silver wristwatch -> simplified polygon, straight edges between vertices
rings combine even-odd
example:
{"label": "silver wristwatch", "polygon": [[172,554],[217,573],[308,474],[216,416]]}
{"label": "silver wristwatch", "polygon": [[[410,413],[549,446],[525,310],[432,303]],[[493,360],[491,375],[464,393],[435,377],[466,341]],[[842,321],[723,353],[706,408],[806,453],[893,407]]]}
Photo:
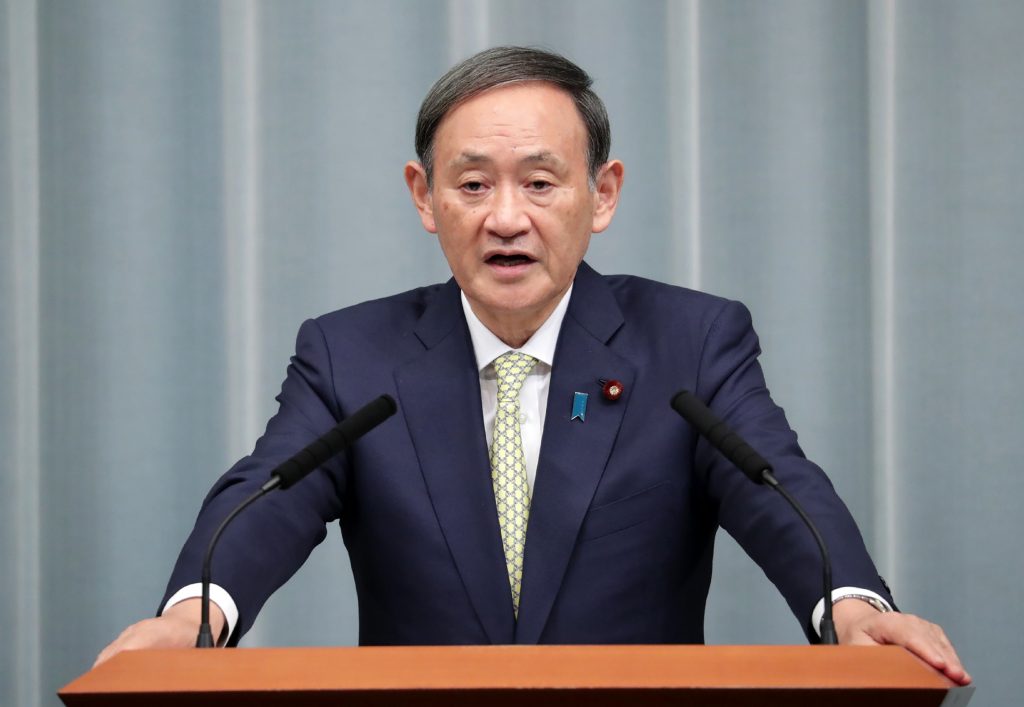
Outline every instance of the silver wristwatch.
{"label": "silver wristwatch", "polygon": [[833,605],[845,599],[857,599],[867,603],[881,613],[888,613],[893,610],[886,604],[875,597],[861,594],[852,593],[842,595],[833,599],[832,603]]}

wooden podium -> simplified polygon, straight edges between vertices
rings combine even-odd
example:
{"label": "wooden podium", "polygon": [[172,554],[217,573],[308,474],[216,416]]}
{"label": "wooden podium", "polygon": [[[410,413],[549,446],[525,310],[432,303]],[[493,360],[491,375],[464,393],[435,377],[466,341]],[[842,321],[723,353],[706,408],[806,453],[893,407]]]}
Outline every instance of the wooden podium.
{"label": "wooden podium", "polygon": [[969,701],[973,688],[960,688],[900,647],[786,646],[471,646],[453,647],[222,649],[149,650],[123,653],[65,686],[58,694],[68,707],[143,705],[150,707],[173,706],[319,707],[329,705],[434,705],[457,706],[636,705],[783,706],[960,707]]}

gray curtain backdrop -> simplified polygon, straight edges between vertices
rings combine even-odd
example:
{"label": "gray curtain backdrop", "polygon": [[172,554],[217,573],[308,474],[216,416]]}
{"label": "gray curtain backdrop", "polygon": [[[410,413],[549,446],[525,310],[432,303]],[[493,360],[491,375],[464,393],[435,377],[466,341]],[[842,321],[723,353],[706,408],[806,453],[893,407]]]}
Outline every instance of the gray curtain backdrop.
{"label": "gray curtain backdrop", "polygon": [[[154,613],[176,553],[211,482],[253,443],[269,415],[301,320],[311,315],[448,277],[440,249],[419,225],[401,179],[419,101],[433,80],[455,61],[498,42],[542,45],[565,53],[591,72],[612,116],[615,155],[627,163],[626,193],[612,229],[595,238],[589,260],[601,272],[628,272],[742,299],[753,310],[772,392],[851,507],[902,608],[943,623],[977,680],[976,706],[1013,704],[1022,642],[1022,450],[1024,315],[1024,3],[1005,1],[489,1],[0,0],[0,638],[0,705],[56,705],[55,689],[88,668],[96,653],[127,624]],[[344,549],[337,531],[268,606],[244,645],[353,644],[357,607]],[[710,643],[800,643],[799,624],[756,568],[722,535],[707,620]]]}

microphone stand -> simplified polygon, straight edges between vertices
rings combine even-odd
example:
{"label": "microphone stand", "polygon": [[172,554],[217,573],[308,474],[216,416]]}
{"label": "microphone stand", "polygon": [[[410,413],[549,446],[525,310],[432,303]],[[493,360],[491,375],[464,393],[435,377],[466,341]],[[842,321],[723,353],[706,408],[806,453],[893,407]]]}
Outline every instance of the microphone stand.
{"label": "microphone stand", "polygon": [[[201,611],[201,623],[196,642],[196,648],[211,648],[215,646],[210,623],[210,603],[211,567],[213,551],[221,535],[230,522],[247,507],[277,486],[280,482],[280,477],[273,477],[270,481],[246,499],[229,514],[220,524],[213,535],[206,552],[204,559],[201,578],[202,588]],[[271,482],[276,482],[272,487]]]}
{"label": "microphone stand", "polygon": [[820,625],[820,631],[821,643],[827,645],[836,645],[838,642],[833,618],[832,597],[833,588],[831,563],[829,554],[823,539],[812,521],[797,501],[772,474],[770,469],[764,469],[761,473],[761,477],[765,483],[779,493],[791,506],[801,518],[812,534],[821,552],[823,564],[823,605],[824,613]]}
{"label": "microphone stand", "polygon": [[348,448],[352,443],[374,428],[397,411],[397,405],[389,395],[383,395],[364,406],[282,464],[273,471],[269,480],[225,517],[212,536],[204,558],[201,577],[201,623],[196,642],[198,649],[215,646],[209,619],[210,605],[211,566],[213,551],[224,530],[240,513],[257,500],[276,488],[288,489],[329,459]]}
{"label": "microphone stand", "polygon": [[830,557],[822,537],[810,518],[796,500],[773,475],[771,465],[691,392],[684,390],[676,394],[671,401],[672,408],[685,419],[720,452],[754,483],[766,484],[779,493],[797,513],[811,532],[819,548],[823,564],[823,592],[824,612],[820,627],[821,643],[828,645],[837,645],[832,606],[832,573]]}

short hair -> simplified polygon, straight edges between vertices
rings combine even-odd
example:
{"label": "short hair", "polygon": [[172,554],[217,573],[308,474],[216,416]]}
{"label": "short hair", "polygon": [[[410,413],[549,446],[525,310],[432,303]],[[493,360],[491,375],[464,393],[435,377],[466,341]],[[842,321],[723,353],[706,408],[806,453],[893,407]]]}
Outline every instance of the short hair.
{"label": "short hair", "polygon": [[428,185],[432,183],[434,139],[439,126],[446,115],[461,103],[492,88],[509,84],[531,81],[546,82],[564,90],[573,100],[587,133],[587,157],[590,180],[593,185],[599,168],[608,160],[611,141],[610,123],[604,104],[591,89],[592,79],[584,70],[566,58],[554,52],[535,48],[514,46],[500,46],[477,53],[451,69],[434,84],[422,102],[418,115],[415,134],[416,153],[426,173]]}

